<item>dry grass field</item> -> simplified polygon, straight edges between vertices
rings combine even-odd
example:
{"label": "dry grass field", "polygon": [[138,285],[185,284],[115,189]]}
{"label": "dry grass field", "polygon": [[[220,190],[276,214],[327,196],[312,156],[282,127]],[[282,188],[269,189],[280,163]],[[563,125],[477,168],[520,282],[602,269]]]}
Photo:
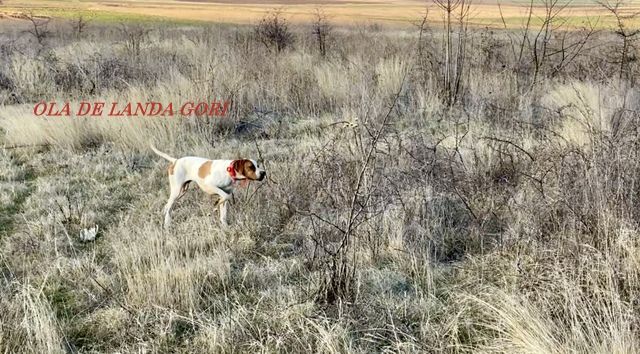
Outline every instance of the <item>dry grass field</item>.
{"label": "dry grass field", "polygon": [[[389,23],[345,23],[330,17],[330,27],[314,26],[285,15],[289,26],[261,27],[274,23],[246,10],[246,25],[143,21],[91,21],[81,29],[74,14],[60,19],[0,20],[0,352],[5,353],[472,353],[638,353],[640,348],[640,101],[638,52],[632,24],[617,34],[608,29],[577,29],[557,21],[508,30],[435,24],[398,28]],[[238,189],[230,209],[230,227],[221,227],[213,207],[215,199],[193,188],[175,206],[172,229],[163,230],[161,211],[168,195],[167,163],[149,151],[150,142],[172,155],[261,159],[269,178]],[[227,100],[234,102],[225,117],[52,117],[34,115],[34,105],[42,101],[78,106],[80,101],[129,102],[173,102]],[[167,2],[149,2],[161,16]],[[130,2],[131,14],[148,14]],[[185,7],[174,16],[193,19]],[[94,240],[83,236],[97,226]],[[73,2],[74,6],[91,7],[92,2]],[[197,9],[205,17],[216,11]]]}

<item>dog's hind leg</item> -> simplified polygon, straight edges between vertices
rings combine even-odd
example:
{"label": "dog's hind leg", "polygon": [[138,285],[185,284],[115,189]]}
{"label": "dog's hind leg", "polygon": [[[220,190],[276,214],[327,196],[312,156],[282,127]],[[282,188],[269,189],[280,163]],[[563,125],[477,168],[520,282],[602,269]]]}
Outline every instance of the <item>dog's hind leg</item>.
{"label": "dog's hind leg", "polygon": [[170,213],[173,206],[176,200],[182,196],[186,190],[185,185],[189,182],[181,183],[177,183],[175,180],[175,176],[172,175],[172,169],[170,169],[169,182],[170,180],[170,195],[166,204],[163,210],[164,216],[164,227],[165,229],[169,227],[171,223],[171,218]]}
{"label": "dog's hind leg", "polygon": [[176,200],[178,200],[183,197],[186,193],[188,189],[189,185],[191,181],[187,181],[181,185],[180,193],[177,198]]}
{"label": "dog's hind leg", "polygon": [[180,193],[180,189],[174,190],[176,189],[172,189],[168,200],[163,210],[164,216],[164,227],[167,228],[170,226],[171,222],[171,218],[170,214],[171,208],[172,208]]}

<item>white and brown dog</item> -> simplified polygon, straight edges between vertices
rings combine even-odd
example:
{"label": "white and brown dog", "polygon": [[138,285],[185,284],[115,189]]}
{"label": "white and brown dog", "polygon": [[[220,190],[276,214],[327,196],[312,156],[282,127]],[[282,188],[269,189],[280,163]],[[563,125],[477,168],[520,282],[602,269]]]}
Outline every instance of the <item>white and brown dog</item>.
{"label": "white and brown dog", "polygon": [[220,211],[220,219],[223,225],[227,226],[227,205],[235,189],[239,183],[255,180],[262,181],[266,175],[266,170],[259,168],[255,160],[248,159],[228,160],[212,160],[204,158],[188,156],[176,159],[158,150],[151,144],[151,149],[158,155],[171,162],[168,169],[168,174],[170,186],[170,196],[164,208],[164,225],[166,229],[171,223],[170,211],[176,201],[184,195],[190,182],[195,182],[205,192],[211,195],[217,194],[221,197],[216,204]]}

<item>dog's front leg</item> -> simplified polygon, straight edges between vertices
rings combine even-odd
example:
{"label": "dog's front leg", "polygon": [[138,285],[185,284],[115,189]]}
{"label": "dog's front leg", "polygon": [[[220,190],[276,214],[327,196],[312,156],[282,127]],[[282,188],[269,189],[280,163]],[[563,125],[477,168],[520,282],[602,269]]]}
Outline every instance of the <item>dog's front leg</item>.
{"label": "dog's front leg", "polygon": [[220,198],[217,201],[215,206],[219,209],[220,219],[222,226],[228,226],[227,216],[228,210],[228,203],[232,196],[232,194],[226,192],[221,189],[217,188],[216,187],[216,191]]}
{"label": "dog's front leg", "polygon": [[226,200],[221,199],[219,202],[219,207],[220,219],[221,223],[224,227],[229,225],[227,219],[228,205],[228,201]]}
{"label": "dog's front leg", "polygon": [[228,200],[227,200],[222,197],[220,197],[217,201],[215,207],[219,209],[220,219],[222,225],[224,226],[228,226],[227,218],[228,206]]}

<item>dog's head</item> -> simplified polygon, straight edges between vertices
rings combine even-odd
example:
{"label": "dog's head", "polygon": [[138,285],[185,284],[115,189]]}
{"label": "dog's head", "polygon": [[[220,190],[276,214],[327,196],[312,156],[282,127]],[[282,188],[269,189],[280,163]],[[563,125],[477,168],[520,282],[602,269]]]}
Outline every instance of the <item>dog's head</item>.
{"label": "dog's head", "polygon": [[262,181],[266,176],[266,171],[258,165],[257,161],[250,159],[241,159],[234,161],[233,166],[236,172],[240,175],[245,177],[250,180],[255,180]]}

